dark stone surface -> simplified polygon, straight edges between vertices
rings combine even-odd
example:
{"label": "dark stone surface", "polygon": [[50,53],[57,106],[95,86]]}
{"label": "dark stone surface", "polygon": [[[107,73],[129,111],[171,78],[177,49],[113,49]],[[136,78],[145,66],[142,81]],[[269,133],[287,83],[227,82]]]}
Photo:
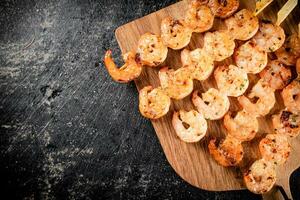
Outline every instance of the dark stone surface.
{"label": "dark stone surface", "polygon": [[141,117],[138,111],[137,93],[134,84],[118,84],[112,81],[104,69],[100,59],[107,48],[113,49],[116,56],[120,54],[113,32],[118,26],[176,2],[171,0],[158,1],[152,0],[145,1],[63,0],[40,1],[34,0],[5,0],[0,3],[0,131],[0,166],[2,193],[8,193],[12,199],[148,199],[152,197],[159,199],[258,199],[262,198],[247,191],[211,192],[200,190],[191,186],[178,177],[166,160],[154,131],[149,121]]}

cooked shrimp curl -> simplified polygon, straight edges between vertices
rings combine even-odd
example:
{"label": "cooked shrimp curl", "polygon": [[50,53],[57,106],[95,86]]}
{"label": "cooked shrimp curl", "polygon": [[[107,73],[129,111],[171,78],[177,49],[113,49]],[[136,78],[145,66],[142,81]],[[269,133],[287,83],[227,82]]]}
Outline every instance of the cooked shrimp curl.
{"label": "cooked shrimp curl", "polygon": [[269,61],[266,67],[263,71],[261,71],[259,75],[260,75],[262,81],[263,81],[275,90],[279,89],[283,89],[290,81],[292,76],[291,71],[289,68],[277,60],[271,60],[273,61]]}
{"label": "cooked shrimp curl", "polygon": [[166,92],[167,95],[172,98],[177,100],[182,99],[190,94],[193,90],[193,81],[190,77],[190,73],[189,69],[185,68],[180,68],[175,71],[172,69],[167,68],[169,67],[164,67],[160,69],[159,74],[159,78],[161,85],[162,89]]}
{"label": "cooked shrimp curl", "polygon": [[287,110],[293,113],[300,113],[300,79],[298,78],[297,78],[294,80],[282,90],[281,95],[283,99],[284,105],[286,106]]}
{"label": "cooked shrimp curl", "polygon": [[244,175],[244,182],[247,188],[252,192],[258,194],[262,194],[267,192],[271,190],[274,185],[276,181],[276,173],[274,164],[263,159],[261,159],[254,162],[249,169]]}
{"label": "cooked shrimp curl", "polygon": [[230,34],[234,39],[241,40],[247,40],[253,37],[257,32],[259,28],[259,23],[258,19],[251,11],[246,9],[242,9],[231,17],[225,20],[225,23]]}
{"label": "cooked shrimp curl", "polygon": [[274,129],[276,133],[286,135],[291,137],[295,137],[299,135],[300,131],[300,115],[298,114],[294,114],[291,112],[286,110],[282,110],[279,114],[276,114],[272,116],[272,121]]}
{"label": "cooked shrimp curl", "polygon": [[122,83],[126,83],[133,80],[138,77],[141,74],[142,70],[142,65],[140,64],[140,60],[137,54],[133,53],[134,52],[129,52],[123,55],[123,60],[124,58],[125,63],[122,67],[118,68],[114,62],[112,58],[112,54],[111,50],[109,50],[105,53],[104,62],[105,66],[108,72],[114,81]]}
{"label": "cooked shrimp curl", "polygon": [[244,96],[238,97],[238,101],[245,111],[256,116],[264,116],[268,114],[269,112],[273,107],[276,101],[275,96],[274,90],[272,88],[265,84],[261,81],[259,81],[252,89],[250,93],[246,96]]}
{"label": "cooked shrimp curl", "polygon": [[204,93],[202,93],[202,98],[198,96],[198,91],[194,91],[192,97],[192,101],[193,103],[196,107],[198,111],[203,113],[205,118],[211,120],[217,120],[223,117],[225,114],[229,109],[230,103],[228,97],[224,94],[219,91],[219,90],[212,88],[209,89],[209,90]]}
{"label": "cooked shrimp curl", "polygon": [[285,163],[289,156],[291,151],[291,147],[286,136],[282,134],[268,134],[267,136],[260,141],[259,146],[260,152],[262,156],[262,158],[277,165],[281,165],[281,164]]}
{"label": "cooked shrimp curl", "polygon": [[214,72],[214,76],[219,90],[228,96],[238,97],[244,93],[248,87],[249,83],[248,77],[246,72],[243,70],[239,68],[234,65],[225,66],[223,65],[224,66],[219,66]]}
{"label": "cooked shrimp curl", "polygon": [[211,11],[209,7],[198,0],[193,0],[190,5],[188,10],[186,14],[185,21],[188,26],[194,31],[192,32],[200,32],[198,33],[204,32],[210,29],[213,25],[214,20],[214,16]]}
{"label": "cooked shrimp curl", "polygon": [[167,46],[172,49],[178,50],[183,48],[189,44],[192,34],[192,30],[186,25],[184,21],[180,20],[175,20],[169,17],[164,19],[163,19],[161,23],[161,36],[163,43]]}
{"label": "cooked shrimp curl", "polygon": [[142,63],[145,65],[153,67],[157,66],[162,63],[166,59],[168,51],[168,47],[164,45],[160,37],[154,34],[150,33],[144,33],[140,38],[138,42],[137,51],[140,57]]}
{"label": "cooked shrimp curl", "polygon": [[205,135],[207,130],[207,123],[202,114],[198,112],[195,110],[187,111],[181,110],[178,112],[174,112],[172,120],[172,124],[177,135],[181,140],[188,143],[192,143],[200,141]]}
{"label": "cooked shrimp curl", "polygon": [[214,14],[218,17],[222,18],[226,18],[230,16],[238,9],[239,5],[239,0],[209,0],[209,2],[208,4]]}
{"label": "cooked shrimp curl", "polygon": [[238,165],[242,159],[244,154],[243,145],[242,147],[241,141],[230,136],[227,136],[225,139],[217,143],[217,140],[215,139],[210,140],[208,147],[210,153],[217,162],[221,165],[225,167],[234,166]]}
{"label": "cooked shrimp curl", "polygon": [[258,121],[256,117],[242,110],[243,111],[239,111],[234,117],[232,112],[228,112],[224,117],[224,125],[227,130],[228,135],[230,135],[241,141],[248,141],[252,140],[255,136],[258,130],[259,126]]}
{"label": "cooked shrimp curl", "polygon": [[147,118],[153,119],[157,119],[165,115],[169,110],[169,109],[171,102],[170,98],[168,97],[160,87],[153,89],[152,86],[147,86],[145,87],[139,91],[139,109],[142,115]]}

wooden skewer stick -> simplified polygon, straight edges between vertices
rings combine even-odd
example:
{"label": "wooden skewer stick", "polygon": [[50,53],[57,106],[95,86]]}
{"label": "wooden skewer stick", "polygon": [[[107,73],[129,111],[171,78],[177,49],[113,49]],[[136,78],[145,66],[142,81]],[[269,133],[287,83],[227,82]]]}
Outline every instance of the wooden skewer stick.
{"label": "wooden skewer stick", "polygon": [[279,11],[277,14],[277,20],[276,25],[278,25],[279,26],[286,18],[292,11],[297,5],[298,1],[299,0],[288,0],[284,5]]}
{"label": "wooden skewer stick", "polygon": [[273,0],[256,0],[256,6],[254,14],[255,16],[259,14],[263,9],[264,11],[264,8],[268,6]]}

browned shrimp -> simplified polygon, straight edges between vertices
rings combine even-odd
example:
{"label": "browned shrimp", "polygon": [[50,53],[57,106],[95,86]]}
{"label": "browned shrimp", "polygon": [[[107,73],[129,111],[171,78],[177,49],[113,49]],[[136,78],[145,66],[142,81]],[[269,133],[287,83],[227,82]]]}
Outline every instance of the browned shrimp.
{"label": "browned shrimp", "polygon": [[239,5],[239,0],[209,0],[209,2],[208,4],[214,14],[218,17],[222,18],[226,18],[230,16],[238,9]]}
{"label": "browned shrimp", "polygon": [[160,87],[153,89],[152,86],[147,86],[145,87],[139,91],[139,109],[142,115],[147,118],[153,119],[157,119],[165,115],[169,110],[169,109],[171,102],[170,98],[168,97]]}
{"label": "browned shrimp", "polygon": [[261,71],[259,75],[260,75],[262,81],[263,81],[275,90],[280,89],[282,89],[290,82],[292,74],[291,75],[291,70],[286,66],[277,60],[271,60],[273,61],[269,61],[266,67],[263,71]]}
{"label": "browned shrimp", "polygon": [[188,26],[194,31],[192,32],[204,32],[210,29],[213,25],[214,20],[214,16],[208,6],[203,4],[204,3],[198,0],[193,0],[190,5],[188,10],[186,14],[185,21]]}
{"label": "browned shrimp", "polygon": [[250,191],[254,193],[261,194],[265,193],[271,190],[276,181],[276,173],[274,164],[263,159],[261,159],[254,162],[249,169],[244,175],[244,181],[246,186]]}
{"label": "browned shrimp", "polygon": [[226,167],[238,165],[241,160],[242,160],[244,152],[243,149],[241,142],[237,139],[228,135],[225,139],[220,142],[216,144],[216,139],[214,139],[210,140],[210,142],[208,146],[209,150],[210,153],[217,162],[221,165]]}
{"label": "browned shrimp", "polygon": [[224,125],[228,132],[228,134],[232,136],[241,141],[248,141],[252,140],[255,136],[258,130],[259,126],[258,121],[256,117],[242,110],[237,113],[233,118],[232,113],[233,112],[228,112],[224,117]]}
{"label": "browned shrimp", "polygon": [[281,134],[267,134],[265,138],[260,141],[259,146],[260,152],[262,156],[262,158],[266,160],[267,161],[272,162],[276,165],[280,165],[284,163],[285,163],[289,156],[291,151],[291,147],[288,141],[286,136]]}
{"label": "browned shrimp", "polygon": [[293,113],[300,113],[300,79],[298,78],[294,79],[289,85],[285,87],[281,93],[284,103],[285,107],[286,105],[287,110]]}
{"label": "browned shrimp", "polygon": [[276,51],[275,50],[275,54],[277,58],[277,60],[286,65],[291,66],[295,65],[296,64],[296,60],[297,58],[292,52],[290,47],[288,47],[284,44],[283,46]]}
{"label": "browned shrimp", "polygon": [[300,132],[300,115],[298,114],[294,114],[291,112],[286,110],[282,110],[280,113],[272,116],[272,121],[275,132],[279,134],[287,135],[291,137],[296,137]]}
{"label": "browned shrimp", "polygon": [[135,53],[131,52],[129,52],[123,55],[123,60],[124,58],[125,64],[120,68],[118,68],[114,62],[111,55],[112,54],[111,50],[108,50],[105,55],[104,60],[105,67],[112,78],[114,80],[121,83],[125,83],[130,81],[136,78],[141,74],[142,68],[141,64],[140,63],[139,58]]}

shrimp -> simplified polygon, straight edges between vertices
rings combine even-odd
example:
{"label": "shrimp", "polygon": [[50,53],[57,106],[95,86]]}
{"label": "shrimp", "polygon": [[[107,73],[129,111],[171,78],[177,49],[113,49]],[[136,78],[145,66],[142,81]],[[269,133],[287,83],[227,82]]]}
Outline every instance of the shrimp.
{"label": "shrimp", "polygon": [[[290,47],[292,52],[296,57],[300,57],[300,36],[299,32],[298,34],[296,33],[294,33],[290,36],[289,41],[289,47]],[[300,32],[300,27],[299,30]]]}
{"label": "shrimp", "polygon": [[209,0],[209,2],[208,4],[214,14],[218,17],[222,18],[226,18],[230,16],[238,9],[239,5],[239,0]]}
{"label": "shrimp", "polygon": [[262,194],[267,192],[271,190],[276,181],[276,173],[274,164],[271,163],[263,159],[261,159],[254,162],[249,169],[244,175],[243,179],[246,186],[251,192],[258,194]]}
{"label": "shrimp", "polygon": [[142,115],[147,118],[153,119],[157,119],[165,115],[169,110],[169,109],[171,102],[170,98],[168,97],[160,87],[153,89],[152,86],[147,86],[145,87],[139,91],[139,109]]}
{"label": "shrimp", "polygon": [[276,56],[278,61],[286,65],[290,66],[294,66],[296,63],[296,61],[297,57],[291,52],[291,48],[290,48],[285,45],[281,47],[276,51],[275,50],[275,54]]}
{"label": "shrimp", "polygon": [[272,88],[265,84],[261,81],[259,81],[252,89],[250,93],[249,92],[248,97],[244,96],[238,97],[238,101],[245,111],[256,116],[264,116],[268,114],[269,112],[273,107],[276,101],[275,96],[274,90]]}
{"label": "shrimp", "polygon": [[161,85],[162,89],[165,91],[168,96],[172,98],[177,100],[182,99],[190,94],[193,90],[193,81],[190,77],[189,70],[185,68],[180,68],[175,71],[172,69],[168,69],[168,67],[165,67],[159,70],[159,78]]}
{"label": "shrimp", "polygon": [[224,117],[224,125],[228,132],[228,134],[237,139],[241,141],[248,141],[252,140],[255,136],[258,130],[259,126],[258,121],[256,117],[242,110],[237,113],[235,117],[231,116],[234,114],[232,112],[228,112]]}
{"label": "shrimp", "polygon": [[235,46],[235,44],[234,40],[230,38],[230,34],[226,31],[216,31],[214,32],[209,32],[205,33],[204,38],[204,51],[207,51],[212,57],[215,61],[221,61],[229,57],[233,54]]}
{"label": "shrimp", "polygon": [[289,85],[284,88],[281,93],[285,107],[287,108],[287,110],[293,113],[300,113],[300,79],[298,78],[294,79]]}
{"label": "shrimp", "polygon": [[250,11],[246,9],[242,9],[231,17],[225,20],[225,24],[226,24],[228,30],[234,39],[241,40],[247,40],[253,37],[257,32],[259,28],[259,22],[257,17]]}
{"label": "shrimp", "polygon": [[170,48],[176,50],[181,49],[189,44],[192,34],[192,30],[188,27],[186,26],[184,21],[179,20],[175,20],[169,17],[162,20],[161,25],[161,37],[164,44]]}
{"label": "shrimp", "polygon": [[291,75],[291,70],[283,64],[281,63],[277,60],[273,60],[268,62],[267,66],[264,70],[259,73],[260,76],[262,81],[263,81],[275,90],[280,89],[282,89],[290,82],[292,74]]}
{"label": "shrimp", "polygon": [[291,151],[291,147],[286,136],[281,134],[267,134],[266,137],[261,140],[259,144],[259,149],[263,159],[267,161],[272,162],[276,165],[280,165],[284,163],[285,163],[289,156]]}
{"label": "shrimp", "polygon": [[245,71],[233,65],[228,65],[230,66],[219,66],[214,72],[214,76],[219,90],[228,96],[231,96],[236,97],[242,95],[246,90],[248,88],[249,82],[247,74]]}
{"label": "shrimp", "polygon": [[280,113],[272,116],[272,121],[274,129],[276,133],[281,134],[287,135],[291,137],[296,137],[300,132],[300,115],[298,114],[294,114],[291,112],[286,110],[282,110]]}
{"label": "shrimp", "polygon": [[140,38],[138,42],[137,52],[140,56],[141,62],[145,65],[153,67],[158,65],[162,63],[167,57],[168,49],[163,43],[160,37],[154,34],[150,33],[144,33]]}
{"label": "shrimp", "polygon": [[271,23],[261,23],[259,29],[259,30],[255,36],[253,38],[254,41],[256,41],[257,45],[264,49],[265,51],[269,52],[273,52],[280,48],[283,44],[285,40],[285,34],[283,29],[279,26],[275,25]]}
{"label": "shrimp", "polygon": [[123,55],[123,58],[125,62],[125,64],[120,68],[117,67],[112,58],[112,54],[111,50],[107,50],[105,54],[104,61],[105,66],[108,72],[114,81],[115,80],[116,82],[125,83],[131,81],[136,78],[141,74],[142,70],[142,66],[140,63],[138,55],[132,52],[129,52]]}
{"label": "shrimp", "polygon": [[213,25],[214,20],[214,16],[211,11],[210,8],[197,0],[193,0],[190,5],[188,10],[186,14],[185,21],[188,26],[194,31],[192,32],[204,32],[210,29]]}
{"label": "shrimp", "polygon": [[184,67],[188,68],[190,70],[191,74],[191,78],[196,79],[200,81],[205,80],[212,74],[214,67],[214,63],[211,57],[202,49],[199,48],[192,51],[185,49],[181,52],[181,61]]}
{"label": "shrimp", "polygon": [[202,114],[194,110],[189,111],[189,112],[182,110],[178,111],[180,112],[174,112],[172,120],[172,124],[177,135],[182,141],[189,143],[197,142],[201,140],[205,135],[207,130],[207,123]]}
{"label": "shrimp", "polygon": [[219,91],[219,90],[212,88],[209,89],[209,90],[204,93],[202,93],[202,98],[198,96],[198,91],[193,92],[192,101],[193,103],[196,107],[198,111],[203,113],[205,118],[211,120],[216,120],[222,118],[229,109],[230,103],[228,97],[224,94]]}
{"label": "shrimp", "polygon": [[210,141],[208,147],[210,153],[217,162],[221,165],[225,167],[234,166],[238,165],[241,160],[242,160],[244,153],[243,147],[240,141],[231,136],[227,136],[225,139],[216,144],[217,140],[215,138],[211,140]]}
{"label": "shrimp", "polygon": [[258,73],[264,69],[267,64],[268,58],[266,51],[265,51],[258,46],[254,41],[248,41],[242,45],[235,51],[234,55],[234,59],[237,66],[244,70],[248,73],[252,73],[254,74]]}

